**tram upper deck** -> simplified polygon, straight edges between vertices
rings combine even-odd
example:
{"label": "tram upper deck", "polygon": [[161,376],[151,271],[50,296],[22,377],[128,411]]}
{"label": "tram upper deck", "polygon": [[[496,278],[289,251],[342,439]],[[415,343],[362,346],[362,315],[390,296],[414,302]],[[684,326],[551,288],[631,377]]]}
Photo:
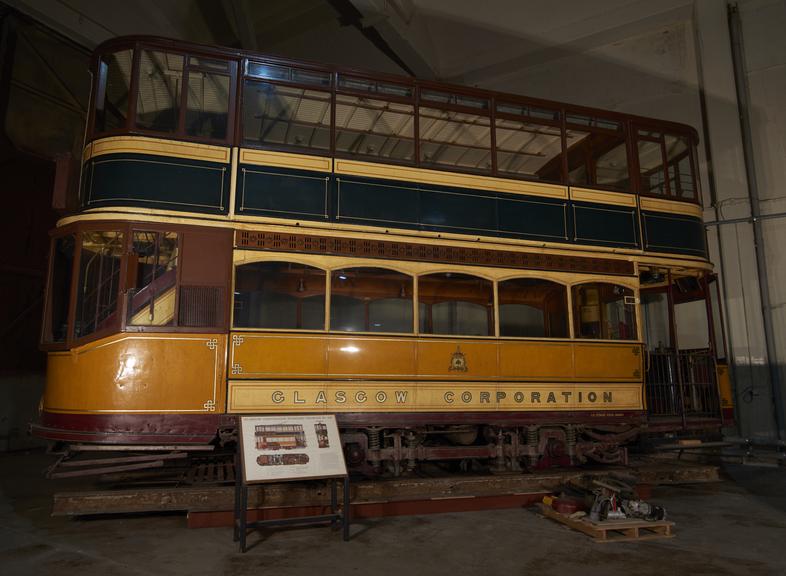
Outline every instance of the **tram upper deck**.
{"label": "tram upper deck", "polygon": [[706,261],[706,243],[701,217],[696,169],[697,133],[689,126],[589,108],[433,82],[349,70],[155,38],[121,38],[105,43],[96,51],[92,109],[84,153],[80,195],[82,211],[114,213],[142,208],[148,213],[237,222],[291,225],[367,232],[600,250]]}

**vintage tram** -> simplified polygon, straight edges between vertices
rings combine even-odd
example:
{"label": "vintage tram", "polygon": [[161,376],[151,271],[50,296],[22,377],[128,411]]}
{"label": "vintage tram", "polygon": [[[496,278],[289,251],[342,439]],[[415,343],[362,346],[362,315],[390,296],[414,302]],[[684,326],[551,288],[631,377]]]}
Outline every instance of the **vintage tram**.
{"label": "vintage tram", "polygon": [[643,434],[697,434],[718,432],[731,407],[717,286],[707,254],[698,187],[695,131],[688,126],[543,100],[146,37],[109,40],[95,51],[91,110],[81,168],[79,211],[61,219],[53,233],[42,345],[48,353],[47,383],[35,434],[63,445],[175,447],[225,444],[233,438],[238,413],[336,413],[350,465],[371,472],[412,470],[420,460],[487,463],[498,470],[564,463],[625,461],[625,445]]}

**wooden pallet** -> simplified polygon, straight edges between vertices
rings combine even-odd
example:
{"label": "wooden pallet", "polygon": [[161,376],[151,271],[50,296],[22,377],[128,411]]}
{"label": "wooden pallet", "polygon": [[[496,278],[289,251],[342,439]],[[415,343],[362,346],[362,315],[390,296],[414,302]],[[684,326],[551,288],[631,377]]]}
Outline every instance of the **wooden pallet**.
{"label": "wooden pallet", "polygon": [[675,537],[672,530],[675,524],[669,521],[648,521],[633,519],[609,520],[598,523],[593,522],[586,518],[575,519],[560,513],[550,507],[543,504],[538,504],[539,511],[545,516],[571,528],[584,533],[591,537],[596,542],[611,542],[640,541]]}

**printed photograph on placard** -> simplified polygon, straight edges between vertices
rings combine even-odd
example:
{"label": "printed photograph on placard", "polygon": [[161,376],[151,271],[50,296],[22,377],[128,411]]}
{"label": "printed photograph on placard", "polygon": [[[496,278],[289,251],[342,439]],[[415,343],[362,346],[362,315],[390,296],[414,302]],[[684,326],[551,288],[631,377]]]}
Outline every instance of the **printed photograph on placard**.
{"label": "printed photograph on placard", "polygon": [[246,483],[342,476],[347,474],[343,452],[334,415],[298,416],[242,416],[240,420],[243,471]]}
{"label": "printed photograph on placard", "polygon": [[327,426],[323,423],[319,422],[314,424],[319,448],[329,448],[329,440]]}

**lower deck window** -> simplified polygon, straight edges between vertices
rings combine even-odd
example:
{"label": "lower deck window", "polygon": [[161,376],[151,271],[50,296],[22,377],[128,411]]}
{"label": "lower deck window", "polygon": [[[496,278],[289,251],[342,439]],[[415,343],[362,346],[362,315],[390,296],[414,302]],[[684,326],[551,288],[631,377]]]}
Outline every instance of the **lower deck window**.
{"label": "lower deck window", "polygon": [[498,284],[500,336],[515,337],[539,337],[568,338],[567,305],[567,291],[565,286],[547,280],[520,278],[503,281]]}
{"label": "lower deck window", "polygon": [[472,336],[494,336],[494,305],[493,286],[491,281],[471,275],[455,273],[440,273],[421,276],[418,281],[419,301],[420,332],[428,334],[463,335]]}
{"label": "lower deck window", "polygon": [[280,262],[259,262],[238,266],[236,270],[234,301],[234,326],[248,328],[294,329],[322,330],[325,326],[325,271],[320,269],[296,263]]}
{"label": "lower deck window", "polygon": [[74,329],[74,337],[79,338],[109,327],[117,321],[117,300],[119,289],[120,273],[123,254],[123,233],[115,231],[86,231],[81,234],[81,245],[79,267],[79,281],[77,289],[76,314]]}
{"label": "lower deck window", "polygon": [[619,285],[603,283],[590,283],[573,286],[573,310],[575,326],[575,334],[577,338],[620,340],[637,340],[634,290]]}
{"label": "lower deck window", "polygon": [[330,329],[338,331],[382,332],[395,333],[413,333],[413,277],[395,271],[379,268],[355,268],[332,271],[331,279]]}

